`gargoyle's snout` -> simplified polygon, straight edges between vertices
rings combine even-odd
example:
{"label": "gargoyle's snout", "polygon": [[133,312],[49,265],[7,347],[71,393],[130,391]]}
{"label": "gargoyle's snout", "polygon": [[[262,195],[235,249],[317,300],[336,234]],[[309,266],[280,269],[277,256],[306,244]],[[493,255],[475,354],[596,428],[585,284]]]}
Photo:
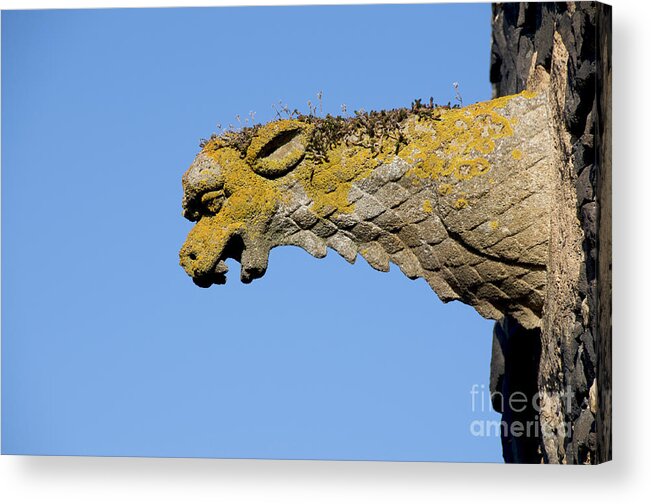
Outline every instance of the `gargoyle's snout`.
{"label": "gargoyle's snout", "polygon": [[228,271],[228,267],[223,260],[217,260],[212,269],[207,269],[201,265],[201,254],[190,247],[184,246],[180,253],[180,263],[186,272],[193,280],[196,285],[206,288],[214,284],[226,284],[226,274]]}
{"label": "gargoyle's snout", "polygon": [[204,287],[208,287],[214,283],[221,284],[226,282],[225,273],[229,270],[220,256],[224,247],[220,247],[220,250],[215,250],[209,246],[211,241],[216,238],[214,231],[214,223],[210,222],[212,219],[208,217],[203,217],[191,231],[186,241],[179,252],[180,264],[197,285]]}
{"label": "gargoyle's snout", "polygon": [[218,212],[224,199],[224,179],[221,166],[214,160],[202,152],[195,159],[191,166],[185,173],[182,180],[183,188],[183,216],[192,221],[198,221],[202,214],[209,213],[213,214]]}

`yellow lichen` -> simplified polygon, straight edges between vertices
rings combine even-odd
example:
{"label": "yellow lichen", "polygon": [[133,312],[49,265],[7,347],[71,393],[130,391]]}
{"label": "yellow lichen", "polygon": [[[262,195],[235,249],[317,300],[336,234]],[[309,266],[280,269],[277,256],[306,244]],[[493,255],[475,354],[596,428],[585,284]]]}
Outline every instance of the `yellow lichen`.
{"label": "yellow lichen", "polygon": [[[343,140],[329,148],[324,159],[315,160],[304,152],[312,128],[309,124],[296,120],[277,121],[261,127],[252,140],[245,154],[217,138],[207,142],[202,150],[222,168],[224,180],[224,197],[214,201],[208,209],[219,214],[204,220],[190,233],[189,240],[221,242],[235,229],[244,228],[249,234],[260,232],[279,206],[294,193],[287,188],[299,184],[312,202],[309,209],[319,217],[325,217],[334,213],[350,213],[355,209],[348,197],[353,184],[366,178],[381,164],[400,158],[411,165],[406,175],[416,186],[439,179],[437,190],[441,196],[447,195],[465,182],[491,172],[491,166],[486,156],[494,151],[497,140],[513,134],[512,123],[498,112],[515,96],[508,96],[458,109],[442,109],[428,117],[409,116],[399,127],[405,146],[397,149],[395,139],[387,137],[374,139],[375,144]],[[458,209],[465,208],[470,204],[461,191],[453,206]],[[273,142],[282,133],[292,140],[277,147]],[[433,212],[432,201],[425,200],[422,211],[429,213]],[[517,96],[532,98],[535,94],[524,92]]]}
{"label": "yellow lichen", "polygon": [[348,199],[348,194],[353,182],[368,177],[373,170],[379,163],[378,159],[372,157],[370,150],[362,147],[348,147],[344,145],[340,145],[330,151],[328,161],[319,163],[309,160],[305,162],[305,167],[301,167],[301,172],[305,172],[306,177],[301,173],[297,174],[307,194],[314,201],[311,208],[317,215],[322,216],[329,212],[334,207],[338,213],[351,213],[353,208]]}
{"label": "yellow lichen", "polygon": [[497,230],[499,226],[499,222],[497,220],[493,220],[489,222],[489,226],[491,230]]}
{"label": "yellow lichen", "polygon": [[452,185],[444,183],[444,184],[439,185],[438,190],[439,194],[443,196],[447,195],[451,192],[453,188]]}
{"label": "yellow lichen", "polygon": [[280,134],[285,132],[300,131],[305,130],[308,126],[307,124],[296,120],[280,120],[266,125],[258,130],[247,151],[247,161],[252,165],[261,150]]}
{"label": "yellow lichen", "polygon": [[225,197],[217,215],[204,217],[195,226],[190,233],[186,243],[194,249],[201,248],[203,244],[210,243],[211,247],[217,245],[223,247],[228,239],[235,231],[243,229],[252,235],[260,232],[265,222],[270,219],[281,200],[281,193],[278,182],[271,181],[255,173],[241,156],[238,151],[232,148],[220,148],[213,143],[209,143],[204,149],[207,155],[213,158],[218,165],[229,169],[223,170]]}
{"label": "yellow lichen", "polygon": [[538,94],[537,92],[530,90],[524,90],[518,95],[527,99],[531,99],[536,97]]}
{"label": "yellow lichen", "polygon": [[490,164],[485,158],[464,159],[456,158],[450,163],[449,172],[458,180],[469,180],[479,175],[482,175],[490,170]]}
{"label": "yellow lichen", "polygon": [[494,152],[496,140],[513,134],[511,122],[496,111],[505,106],[514,96],[509,96],[459,109],[443,110],[437,120],[424,124],[413,119],[408,122],[406,130],[411,141],[407,147],[400,152],[399,156],[414,166],[407,174],[421,180],[452,176],[459,181],[469,180],[490,171],[489,161],[481,156]]}
{"label": "yellow lichen", "polygon": [[513,158],[513,159],[518,160],[522,159],[523,153],[522,155],[522,151],[518,149],[514,149],[511,154]]}
{"label": "yellow lichen", "polygon": [[[248,162],[256,172],[268,176],[277,176],[283,174],[300,162],[305,154],[305,147],[313,126],[296,120],[282,120],[263,126],[252,140],[247,152],[246,158]],[[286,134],[288,141],[274,150],[274,141],[282,135]],[[265,152],[268,148],[270,152]]]}
{"label": "yellow lichen", "polygon": [[460,198],[459,198],[455,201],[454,206],[456,209],[460,209],[465,208],[469,205],[469,203],[467,199],[463,197],[462,197]]}

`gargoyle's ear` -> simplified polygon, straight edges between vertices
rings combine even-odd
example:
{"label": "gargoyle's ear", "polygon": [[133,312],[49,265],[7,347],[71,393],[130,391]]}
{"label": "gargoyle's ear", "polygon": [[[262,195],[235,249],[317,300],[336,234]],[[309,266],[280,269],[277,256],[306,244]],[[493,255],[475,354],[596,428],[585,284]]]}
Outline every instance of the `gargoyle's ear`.
{"label": "gargoyle's ear", "polygon": [[305,155],[307,144],[313,129],[311,125],[295,120],[283,120],[263,126],[252,141],[247,151],[247,160],[255,172],[269,178],[279,177],[287,173],[299,163]]}

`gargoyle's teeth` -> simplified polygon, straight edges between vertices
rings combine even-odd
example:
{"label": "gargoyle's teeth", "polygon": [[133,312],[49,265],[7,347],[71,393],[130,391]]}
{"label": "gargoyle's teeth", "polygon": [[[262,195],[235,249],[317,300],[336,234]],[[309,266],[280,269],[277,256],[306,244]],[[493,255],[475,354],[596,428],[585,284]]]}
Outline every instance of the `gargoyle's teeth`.
{"label": "gargoyle's teeth", "polygon": [[212,283],[218,285],[223,285],[226,283],[227,279],[226,273],[228,272],[228,267],[224,261],[220,260],[217,264],[215,268],[214,272],[212,276]]}
{"label": "gargoyle's teeth", "polygon": [[227,273],[229,269],[226,263],[222,260],[219,260],[214,270],[215,275],[216,274],[223,274]]}
{"label": "gargoyle's teeth", "polygon": [[219,260],[216,265],[214,269],[210,274],[197,276],[193,277],[193,281],[197,286],[207,288],[214,284],[221,285],[225,284],[227,279],[226,274],[228,271],[228,267],[223,260]]}
{"label": "gargoyle's teeth", "polygon": [[226,274],[228,268],[224,261],[227,259],[233,259],[241,264],[240,278],[243,283],[249,283],[253,280],[262,277],[267,269],[269,250],[257,244],[251,243],[245,232],[237,232],[230,237],[215,266],[213,275],[215,279],[214,283],[224,284],[226,280]]}
{"label": "gargoyle's teeth", "polygon": [[257,246],[247,246],[246,240],[244,240],[244,247],[242,251],[240,260],[241,266],[240,278],[243,283],[249,283],[253,280],[262,277],[266,271],[268,264],[269,251],[263,247]]}

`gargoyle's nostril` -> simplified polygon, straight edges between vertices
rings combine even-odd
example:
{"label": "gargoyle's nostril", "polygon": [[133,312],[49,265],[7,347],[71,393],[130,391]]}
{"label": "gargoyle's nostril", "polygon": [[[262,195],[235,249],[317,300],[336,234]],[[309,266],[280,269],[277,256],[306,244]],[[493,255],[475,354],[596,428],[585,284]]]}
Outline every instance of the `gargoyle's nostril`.
{"label": "gargoyle's nostril", "polygon": [[189,259],[194,261],[195,260],[197,259],[196,253],[192,252],[188,254]]}

